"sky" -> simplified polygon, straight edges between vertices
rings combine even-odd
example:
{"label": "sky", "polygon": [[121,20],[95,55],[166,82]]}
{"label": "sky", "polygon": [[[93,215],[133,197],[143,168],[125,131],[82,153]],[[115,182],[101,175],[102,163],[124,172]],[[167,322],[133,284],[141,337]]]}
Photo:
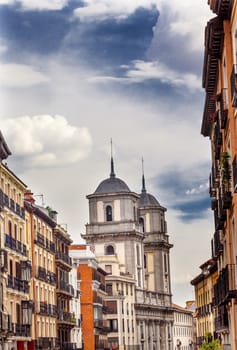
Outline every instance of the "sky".
{"label": "sky", "polygon": [[199,266],[211,256],[210,240],[214,232],[213,218],[208,190],[208,180],[211,166],[209,140],[200,134],[204,100],[204,92],[201,85],[204,44],[204,30],[207,21],[213,17],[206,0],[129,0],[0,0],[0,127],[12,153],[7,162],[9,167],[24,181],[34,194],[38,204],[51,207],[58,212],[58,222],[66,226],[75,243],[82,241],[80,234],[85,232],[85,225],[88,221],[88,203],[85,195],[93,193],[100,182],[110,175],[110,139],[113,138],[113,152],[116,175],[125,181],[132,191],[141,193],[142,161],[143,156],[147,191],[155,196],[162,206],[167,208],[166,216],[170,241],[174,246],[171,251],[171,273],[173,301],[183,307],[186,300],[194,299],[194,291],[189,281],[200,273]]}

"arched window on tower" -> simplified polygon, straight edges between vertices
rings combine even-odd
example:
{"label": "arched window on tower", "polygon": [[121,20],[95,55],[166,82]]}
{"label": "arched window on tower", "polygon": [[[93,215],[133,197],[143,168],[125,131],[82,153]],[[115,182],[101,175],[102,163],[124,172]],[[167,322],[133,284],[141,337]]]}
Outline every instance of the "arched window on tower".
{"label": "arched window on tower", "polygon": [[114,255],[114,247],[112,245],[108,245],[105,249],[105,254],[108,255]]}
{"label": "arched window on tower", "polygon": [[109,204],[107,207],[106,205],[106,221],[112,221],[112,208]]}
{"label": "arched window on tower", "polygon": [[143,233],[145,231],[144,220],[141,216],[139,219],[139,224],[141,225],[142,231]]}

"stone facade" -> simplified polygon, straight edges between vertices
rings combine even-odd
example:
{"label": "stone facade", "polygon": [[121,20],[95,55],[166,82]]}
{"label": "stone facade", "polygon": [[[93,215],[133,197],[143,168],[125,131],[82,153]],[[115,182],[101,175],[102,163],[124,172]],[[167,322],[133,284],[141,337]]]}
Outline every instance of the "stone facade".
{"label": "stone facade", "polygon": [[85,240],[93,247],[100,266],[107,272],[106,280],[107,298],[108,305],[113,305],[107,316],[107,324],[109,329],[108,338],[109,348],[122,350],[129,349],[138,349],[149,350],[153,349],[166,350],[172,349],[173,319],[170,280],[169,251],[171,247],[167,233],[165,217],[165,210],[153,196],[146,192],[144,175],[142,185],[142,193],[138,194],[130,190],[125,182],[114,175],[113,159],[111,159],[111,173],[109,178],[101,182],[94,193],[87,196],[89,203],[89,222],[86,226]]}

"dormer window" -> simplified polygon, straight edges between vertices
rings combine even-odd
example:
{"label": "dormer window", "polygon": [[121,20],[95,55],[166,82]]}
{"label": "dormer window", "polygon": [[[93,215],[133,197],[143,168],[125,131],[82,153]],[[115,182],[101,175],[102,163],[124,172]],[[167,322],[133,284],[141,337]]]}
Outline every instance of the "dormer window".
{"label": "dormer window", "polygon": [[107,207],[106,205],[106,221],[112,221],[112,208],[109,204]]}

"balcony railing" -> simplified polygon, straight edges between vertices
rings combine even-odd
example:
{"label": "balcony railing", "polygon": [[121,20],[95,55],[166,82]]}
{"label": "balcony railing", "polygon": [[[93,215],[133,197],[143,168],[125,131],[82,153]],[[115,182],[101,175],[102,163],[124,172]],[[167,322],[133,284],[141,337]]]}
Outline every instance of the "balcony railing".
{"label": "balcony railing", "polygon": [[219,231],[219,230],[215,232],[214,235],[212,242],[212,254],[213,252],[212,257],[214,258],[219,256],[223,251],[223,244],[221,239],[222,231]]}
{"label": "balcony railing", "polygon": [[233,0],[214,0],[212,3],[212,9],[220,18],[225,19],[230,19],[233,4]]}
{"label": "balcony railing", "polygon": [[73,286],[69,284],[66,282],[62,281],[58,281],[57,285],[57,289],[61,292],[64,292],[71,295],[72,296],[74,296],[74,290]]}
{"label": "balcony railing", "polygon": [[214,130],[214,138],[213,142],[214,142],[215,159],[218,160],[220,159],[220,153],[222,142],[222,135],[220,127],[219,119],[217,119]]}
{"label": "balcony railing", "polygon": [[228,328],[229,324],[228,319],[228,313],[225,305],[221,305],[218,309],[218,316],[214,319],[214,323],[215,331],[219,331]]}
{"label": "balcony railing", "polygon": [[237,106],[237,65],[235,64],[234,64],[232,69],[230,81],[231,83],[231,94],[232,102],[232,106],[235,107]]}
{"label": "balcony railing", "polygon": [[60,344],[60,349],[67,350],[77,350],[77,345],[76,343],[64,342],[62,343],[64,344]]}
{"label": "balcony railing", "polygon": [[227,123],[228,113],[228,90],[225,88],[223,89],[222,90],[220,104],[220,123],[221,129],[225,129]]}
{"label": "balcony railing", "polygon": [[233,178],[233,182],[234,192],[237,192],[237,156],[235,155],[232,165]]}
{"label": "balcony railing", "polygon": [[57,339],[55,338],[43,337],[39,337],[35,342],[35,350],[49,349],[53,349],[58,345],[57,343]]}
{"label": "balcony railing", "polygon": [[12,199],[9,198],[7,194],[3,193],[2,189],[0,189],[0,207],[6,207],[23,219],[25,219],[25,211],[23,207],[22,207]]}
{"label": "balcony railing", "polygon": [[76,325],[77,321],[75,317],[75,314],[73,313],[63,311],[59,311],[58,314],[58,321],[69,323],[72,323],[70,324]]}
{"label": "balcony railing", "polygon": [[216,284],[214,286],[214,292],[213,305],[216,306],[220,304],[221,303],[225,303],[229,301],[231,299],[236,297],[237,295],[236,278],[236,265],[232,264],[228,264],[230,265],[226,265],[226,267],[221,270]]}
{"label": "balcony railing", "polygon": [[47,271],[44,267],[38,266],[38,268],[36,272],[36,276],[37,278],[42,280],[53,285],[57,284],[56,283],[56,274],[50,271]]}
{"label": "balcony railing", "polygon": [[24,325],[17,323],[13,323],[12,326],[13,326],[12,331],[14,335],[14,336],[21,337],[29,337],[31,336],[30,331],[30,326],[28,325]]}
{"label": "balcony railing", "polygon": [[55,243],[46,238],[45,236],[38,232],[35,234],[34,242],[43,248],[48,250],[49,251],[53,253],[55,253]]}
{"label": "balcony railing", "polygon": [[72,260],[70,256],[69,255],[59,251],[60,252],[57,252],[55,257],[57,261],[58,260],[59,260],[65,263],[70,266],[72,266]]}
{"label": "balcony railing", "polygon": [[36,311],[38,314],[51,316],[53,317],[57,317],[57,306],[52,304],[49,304],[45,302],[38,302],[36,305]]}
{"label": "balcony railing", "polygon": [[12,289],[16,291],[17,291],[28,294],[29,292],[29,286],[28,282],[20,279],[11,275],[8,275],[7,288]]}
{"label": "balcony railing", "polygon": [[5,246],[10,249],[24,256],[27,256],[27,250],[26,245],[19,241],[15,239],[11,236],[9,234],[5,234]]}

